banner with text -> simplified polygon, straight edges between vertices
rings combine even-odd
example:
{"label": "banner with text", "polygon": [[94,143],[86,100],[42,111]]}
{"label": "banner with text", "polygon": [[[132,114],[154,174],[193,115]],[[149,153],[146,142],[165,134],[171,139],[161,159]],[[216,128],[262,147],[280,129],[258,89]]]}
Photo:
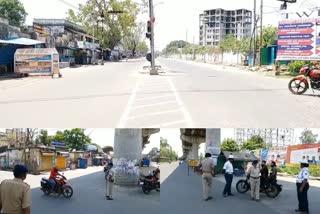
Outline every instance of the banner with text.
{"label": "banner with text", "polygon": [[277,60],[320,60],[320,18],[315,18],[311,19],[289,20],[279,22],[278,33],[278,43]]}

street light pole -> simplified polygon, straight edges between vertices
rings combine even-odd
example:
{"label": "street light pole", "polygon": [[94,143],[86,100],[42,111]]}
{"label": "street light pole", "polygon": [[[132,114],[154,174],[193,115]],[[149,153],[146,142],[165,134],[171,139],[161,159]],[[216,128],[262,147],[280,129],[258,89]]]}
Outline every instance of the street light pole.
{"label": "street light pole", "polygon": [[154,34],[155,34],[154,31],[154,9],[153,0],[149,0],[149,13],[151,24],[151,37],[150,41],[151,55],[151,69],[150,74],[153,75],[157,75],[158,73],[155,67],[155,50],[154,43],[155,45]]}
{"label": "street light pole", "polygon": [[263,40],[262,42],[263,36],[263,0],[261,0],[261,6],[260,23],[261,27],[260,25],[260,32],[261,30],[260,35],[260,58],[259,62],[260,60],[259,64],[260,62],[260,68],[262,65],[262,52]]}
{"label": "street light pole", "polygon": [[257,2],[256,1],[258,0],[254,0],[254,30],[253,35],[254,39],[253,40],[254,46],[253,50],[254,48],[253,53],[253,66],[257,65],[256,64],[256,32],[257,28],[256,13],[256,6]]}

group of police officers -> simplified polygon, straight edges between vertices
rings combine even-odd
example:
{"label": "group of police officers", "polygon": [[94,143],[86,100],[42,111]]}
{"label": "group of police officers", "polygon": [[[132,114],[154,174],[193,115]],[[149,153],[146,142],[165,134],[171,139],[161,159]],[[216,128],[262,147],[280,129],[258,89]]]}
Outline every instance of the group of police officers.
{"label": "group of police officers", "polygon": [[[247,171],[247,176],[249,179],[251,190],[251,199],[256,201],[260,201],[260,186],[264,187],[268,179],[274,179],[276,182],[277,176],[277,170],[276,163],[273,161],[271,165],[270,175],[269,176],[268,168],[265,161],[261,161],[261,166],[260,168],[258,160],[252,161],[252,165]],[[302,214],[309,214],[308,198],[307,194],[309,189],[309,171],[308,169],[309,165],[307,161],[301,159],[300,164],[301,169],[297,177],[296,183],[297,189],[298,203],[298,207],[295,211]],[[201,161],[200,168],[202,176],[203,194],[203,199],[206,201],[213,199],[210,195],[211,188],[215,171],[215,165],[211,158],[211,153],[205,153],[205,159]],[[233,164],[235,159],[232,153],[228,158],[223,167],[224,176],[226,183],[223,192],[223,197],[233,196],[231,189],[233,178],[234,171]]]}

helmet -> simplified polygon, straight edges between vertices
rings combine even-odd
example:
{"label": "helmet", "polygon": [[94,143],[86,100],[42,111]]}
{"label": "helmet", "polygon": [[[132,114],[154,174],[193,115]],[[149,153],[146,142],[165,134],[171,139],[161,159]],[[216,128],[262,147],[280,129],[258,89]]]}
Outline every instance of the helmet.
{"label": "helmet", "polygon": [[309,164],[307,160],[303,159],[299,161],[301,164]]}
{"label": "helmet", "polygon": [[234,157],[231,153],[228,158],[229,159],[234,159]]}

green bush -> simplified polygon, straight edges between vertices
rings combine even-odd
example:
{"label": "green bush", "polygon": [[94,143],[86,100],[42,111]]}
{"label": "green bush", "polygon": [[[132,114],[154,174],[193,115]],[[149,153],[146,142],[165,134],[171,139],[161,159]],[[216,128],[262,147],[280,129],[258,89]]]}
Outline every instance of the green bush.
{"label": "green bush", "polygon": [[[300,171],[301,170],[299,166],[287,166],[285,167],[278,167],[278,172],[284,173],[288,173],[290,175],[294,175],[294,176],[298,175],[298,174]],[[316,167],[310,166],[309,169],[310,175],[316,177],[320,177],[320,171],[318,167]]]}
{"label": "green bush", "polygon": [[291,75],[295,75],[299,74],[300,69],[305,65],[308,63],[305,61],[295,61],[290,63],[289,62],[288,69]]}

